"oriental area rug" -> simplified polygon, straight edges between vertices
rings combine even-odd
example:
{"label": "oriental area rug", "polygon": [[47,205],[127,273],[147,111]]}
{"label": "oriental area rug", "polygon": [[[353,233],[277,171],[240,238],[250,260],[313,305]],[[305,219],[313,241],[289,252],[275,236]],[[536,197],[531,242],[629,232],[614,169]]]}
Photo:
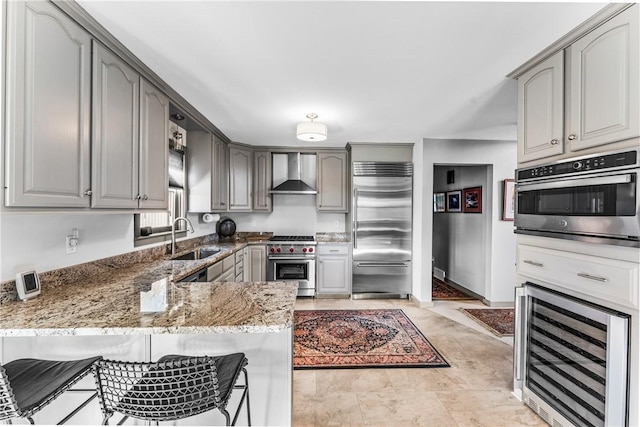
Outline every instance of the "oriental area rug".
{"label": "oriental area rug", "polygon": [[512,336],[514,333],[514,309],[510,308],[502,309],[474,309],[460,308],[460,311],[490,331],[495,335],[499,337],[508,336]]}
{"label": "oriental area rug", "polygon": [[294,312],[294,369],[341,368],[373,368],[414,367],[418,368],[449,367],[447,362],[427,339],[415,326],[401,309],[369,309],[367,310],[300,310]]}
{"label": "oriental area rug", "polygon": [[464,293],[437,278],[433,277],[432,280],[432,300],[464,300],[475,299],[475,298]]}

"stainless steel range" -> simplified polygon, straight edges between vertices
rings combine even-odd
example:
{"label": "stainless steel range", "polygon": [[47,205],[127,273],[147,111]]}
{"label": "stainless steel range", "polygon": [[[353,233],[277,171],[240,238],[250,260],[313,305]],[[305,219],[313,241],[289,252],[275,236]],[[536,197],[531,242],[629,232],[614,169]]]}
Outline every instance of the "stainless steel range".
{"label": "stainless steel range", "polygon": [[314,236],[273,236],[267,246],[268,257],[267,268],[267,280],[287,280],[298,281],[299,285],[298,290],[298,296],[315,296],[316,288],[316,242]]}

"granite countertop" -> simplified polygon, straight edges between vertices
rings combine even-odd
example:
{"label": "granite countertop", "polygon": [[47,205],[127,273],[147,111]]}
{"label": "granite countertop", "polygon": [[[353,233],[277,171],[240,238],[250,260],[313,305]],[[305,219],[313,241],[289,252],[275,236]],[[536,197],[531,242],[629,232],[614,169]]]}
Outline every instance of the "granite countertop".
{"label": "granite countertop", "polygon": [[324,232],[316,233],[316,239],[317,243],[351,243],[351,237],[350,233]]}
{"label": "granite countertop", "polygon": [[297,282],[246,282],[240,283],[178,282],[182,279],[221,260],[250,243],[246,240],[241,242],[221,242],[199,246],[221,248],[221,253],[201,260],[187,261],[170,260],[168,256],[148,261],[141,261],[124,267],[113,262],[93,263],[72,273],[66,272],[57,280],[53,274],[47,286],[42,285],[42,295],[27,301],[10,301],[0,305],[0,336],[148,334],[171,333],[251,333],[274,332],[291,327],[293,322],[293,312],[297,291]]}

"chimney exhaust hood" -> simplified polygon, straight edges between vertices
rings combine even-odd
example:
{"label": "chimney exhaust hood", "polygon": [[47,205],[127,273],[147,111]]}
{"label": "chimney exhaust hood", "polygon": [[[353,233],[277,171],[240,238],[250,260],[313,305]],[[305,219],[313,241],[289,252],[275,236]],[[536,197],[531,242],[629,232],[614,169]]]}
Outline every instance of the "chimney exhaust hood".
{"label": "chimney exhaust hood", "polygon": [[273,189],[269,192],[272,194],[298,194],[313,195],[318,193],[315,188],[315,154],[305,155],[305,157],[309,157],[312,161],[311,163],[307,162],[306,168],[303,168],[303,163],[300,152],[291,152],[287,153],[273,153]]}

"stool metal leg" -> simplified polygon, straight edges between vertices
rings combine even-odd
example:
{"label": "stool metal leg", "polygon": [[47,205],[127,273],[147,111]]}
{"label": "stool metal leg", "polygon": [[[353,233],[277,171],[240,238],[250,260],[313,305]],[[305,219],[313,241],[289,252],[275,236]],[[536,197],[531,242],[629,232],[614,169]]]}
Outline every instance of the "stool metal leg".
{"label": "stool metal leg", "polygon": [[245,368],[241,368],[244,374],[245,384],[237,386],[239,385],[234,386],[234,389],[240,389],[244,391],[241,397],[240,402],[234,416],[233,421],[229,425],[235,426],[240,412],[242,408],[242,404],[246,401],[247,412],[248,422],[247,426],[251,426],[250,410],[249,399],[249,393],[248,374]]}

